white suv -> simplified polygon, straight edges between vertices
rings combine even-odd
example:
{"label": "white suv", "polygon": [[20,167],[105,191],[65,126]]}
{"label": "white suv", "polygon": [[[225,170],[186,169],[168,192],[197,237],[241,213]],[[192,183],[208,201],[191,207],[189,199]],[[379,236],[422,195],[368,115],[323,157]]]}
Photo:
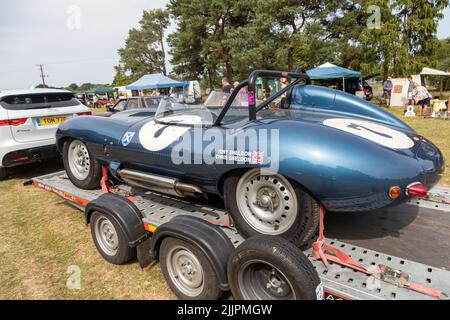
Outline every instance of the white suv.
{"label": "white suv", "polygon": [[79,102],[70,91],[47,89],[34,89],[30,90],[20,90],[0,91],[0,180],[6,178],[6,168],[28,163],[41,161],[58,156],[58,153],[55,146],[55,134],[58,126],[69,117],[76,116],[91,115],[90,109]]}

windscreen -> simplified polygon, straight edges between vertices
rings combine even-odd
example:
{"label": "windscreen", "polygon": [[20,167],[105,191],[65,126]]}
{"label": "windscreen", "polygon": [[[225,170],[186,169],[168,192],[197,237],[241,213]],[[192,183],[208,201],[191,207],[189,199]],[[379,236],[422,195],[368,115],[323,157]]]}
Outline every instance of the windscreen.
{"label": "windscreen", "polygon": [[182,125],[193,126],[197,125],[208,126],[212,126],[217,116],[210,111],[205,105],[189,105],[178,102],[178,100],[172,97],[166,97],[162,99],[155,116],[156,122],[172,125]]}
{"label": "windscreen", "polygon": [[0,103],[2,107],[8,110],[21,110],[40,109],[62,107],[67,107],[79,105],[81,104],[73,95],[72,93],[67,93],[64,92],[60,93],[48,93],[30,94],[26,94],[6,96],[0,99]]}

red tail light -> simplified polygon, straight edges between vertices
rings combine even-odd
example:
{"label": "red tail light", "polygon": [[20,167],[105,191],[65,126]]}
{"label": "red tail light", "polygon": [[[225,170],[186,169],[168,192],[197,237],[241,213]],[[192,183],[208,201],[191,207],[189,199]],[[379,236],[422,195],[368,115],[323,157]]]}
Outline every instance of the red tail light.
{"label": "red tail light", "polygon": [[0,120],[0,126],[19,126],[25,124],[27,120],[27,118],[23,118],[19,119],[5,120]]}
{"label": "red tail light", "polygon": [[90,112],[87,112],[77,113],[78,116],[91,116],[92,114],[92,112],[88,111]]}
{"label": "red tail light", "polygon": [[421,183],[415,183],[413,184],[412,184],[406,188],[406,194],[408,197],[417,198],[423,198],[428,196],[428,192],[425,186]]}

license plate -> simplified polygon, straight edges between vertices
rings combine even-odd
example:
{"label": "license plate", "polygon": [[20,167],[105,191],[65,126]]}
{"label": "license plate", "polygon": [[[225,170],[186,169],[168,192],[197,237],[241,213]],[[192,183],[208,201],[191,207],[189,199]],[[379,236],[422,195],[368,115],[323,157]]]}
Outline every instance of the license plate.
{"label": "license plate", "polygon": [[68,117],[45,117],[41,118],[37,118],[36,121],[37,125],[40,126],[48,126],[59,125],[63,123],[67,118]]}

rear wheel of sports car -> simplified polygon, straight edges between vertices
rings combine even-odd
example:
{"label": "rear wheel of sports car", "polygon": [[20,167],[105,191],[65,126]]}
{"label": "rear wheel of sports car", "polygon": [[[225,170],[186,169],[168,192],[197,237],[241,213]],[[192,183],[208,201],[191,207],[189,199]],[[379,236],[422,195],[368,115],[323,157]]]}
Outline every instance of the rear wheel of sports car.
{"label": "rear wheel of sports car", "polygon": [[232,217],[239,232],[246,237],[250,237],[260,234],[267,235],[280,236],[301,247],[315,235],[318,227],[320,212],[319,204],[308,194],[302,190],[298,185],[281,175],[263,175],[260,170],[254,169],[243,174],[237,173],[230,176],[225,182],[224,188],[225,204]]}
{"label": "rear wheel of sports car", "polygon": [[74,185],[82,189],[95,189],[100,185],[101,175],[101,167],[98,161],[92,157],[92,155],[85,143],[79,140],[70,140],[65,142],[63,150],[63,162],[68,176]]}

